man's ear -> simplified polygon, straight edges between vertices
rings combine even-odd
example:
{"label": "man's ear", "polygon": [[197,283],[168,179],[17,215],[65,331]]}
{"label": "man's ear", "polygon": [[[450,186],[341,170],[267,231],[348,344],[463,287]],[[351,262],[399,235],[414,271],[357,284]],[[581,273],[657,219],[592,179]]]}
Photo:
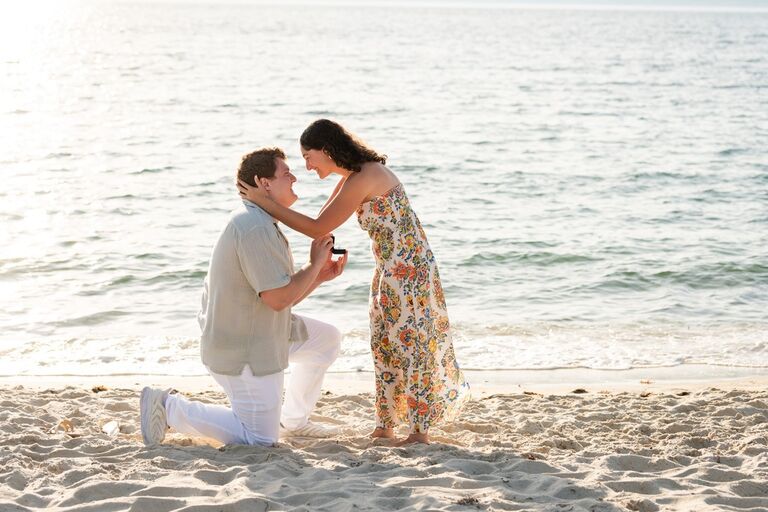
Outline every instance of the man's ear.
{"label": "man's ear", "polygon": [[266,191],[269,191],[269,180],[266,178],[258,178],[258,186]]}

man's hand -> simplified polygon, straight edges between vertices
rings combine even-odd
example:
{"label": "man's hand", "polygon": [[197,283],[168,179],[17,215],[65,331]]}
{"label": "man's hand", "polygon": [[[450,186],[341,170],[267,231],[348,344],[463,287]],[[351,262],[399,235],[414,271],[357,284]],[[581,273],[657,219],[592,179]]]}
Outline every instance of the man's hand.
{"label": "man's hand", "polygon": [[333,260],[329,254],[329,256],[324,266],[318,275],[316,282],[324,282],[332,280],[342,274],[346,264],[349,253],[345,253],[342,257],[337,260]]}
{"label": "man's hand", "polygon": [[314,266],[320,265],[324,268],[327,262],[331,257],[331,250],[333,246],[333,238],[329,233],[313,240],[310,249],[310,264]]}

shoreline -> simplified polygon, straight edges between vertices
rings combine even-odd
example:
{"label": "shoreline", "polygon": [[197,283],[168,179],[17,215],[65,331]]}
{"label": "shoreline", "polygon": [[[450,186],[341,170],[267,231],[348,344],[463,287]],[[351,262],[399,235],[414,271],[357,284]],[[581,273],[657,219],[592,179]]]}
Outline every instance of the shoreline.
{"label": "shoreline", "polygon": [[[712,388],[752,390],[763,390],[768,388],[768,369],[743,367],[720,367],[688,364],[673,367],[638,368],[625,370],[603,370],[576,368],[541,370],[464,370],[476,399],[492,394],[531,392],[558,395],[569,394],[577,388],[589,392],[695,391]],[[0,376],[0,387],[22,386],[33,389],[65,387],[69,386],[89,388],[100,385],[110,388],[174,387],[181,390],[196,392],[219,390],[218,384],[208,375],[187,376],[131,374],[131,375],[33,375]],[[323,390],[339,395],[353,395],[372,392],[374,388],[374,377],[372,372],[328,372],[323,383]]]}

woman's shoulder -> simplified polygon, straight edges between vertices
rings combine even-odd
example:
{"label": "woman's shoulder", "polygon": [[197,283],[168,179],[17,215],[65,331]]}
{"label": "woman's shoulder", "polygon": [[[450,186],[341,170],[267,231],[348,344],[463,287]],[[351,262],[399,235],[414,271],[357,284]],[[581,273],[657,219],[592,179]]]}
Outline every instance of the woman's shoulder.
{"label": "woman's shoulder", "polygon": [[386,165],[376,161],[369,161],[361,164],[361,168],[360,173],[375,174],[377,175],[383,173],[393,173]]}
{"label": "woman's shoulder", "polygon": [[355,176],[350,176],[349,180],[353,179],[365,189],[365,199],[369,200],[372,198],[382,196],[392,189],[398,186],[400,182],[395,174],[388,168],[384,165],[378,162],[366,162]]}
{"label": "woman's shoulder", "polygon": [[374,181],[382,185],[387,185],[391,188],[399,183],[399,180],[394,172],[385,165],[378,162],[368,162],[362,165],[361,172],[360,170],[361,177],[365,176],[366,180]]}

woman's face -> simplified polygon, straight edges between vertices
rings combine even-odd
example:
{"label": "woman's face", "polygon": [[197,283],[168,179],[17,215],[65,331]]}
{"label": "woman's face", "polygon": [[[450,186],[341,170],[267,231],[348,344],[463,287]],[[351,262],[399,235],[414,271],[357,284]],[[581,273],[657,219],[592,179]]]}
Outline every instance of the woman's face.
{"label": "woman's face", "polygon": [[306,149],[302,147],[301,152],[305,162],[307,171],[315,171],[320,179],[324,179],[333,172],[331,171],[335,166],[334,162],[326,153],[321,150],[311,149]]}

